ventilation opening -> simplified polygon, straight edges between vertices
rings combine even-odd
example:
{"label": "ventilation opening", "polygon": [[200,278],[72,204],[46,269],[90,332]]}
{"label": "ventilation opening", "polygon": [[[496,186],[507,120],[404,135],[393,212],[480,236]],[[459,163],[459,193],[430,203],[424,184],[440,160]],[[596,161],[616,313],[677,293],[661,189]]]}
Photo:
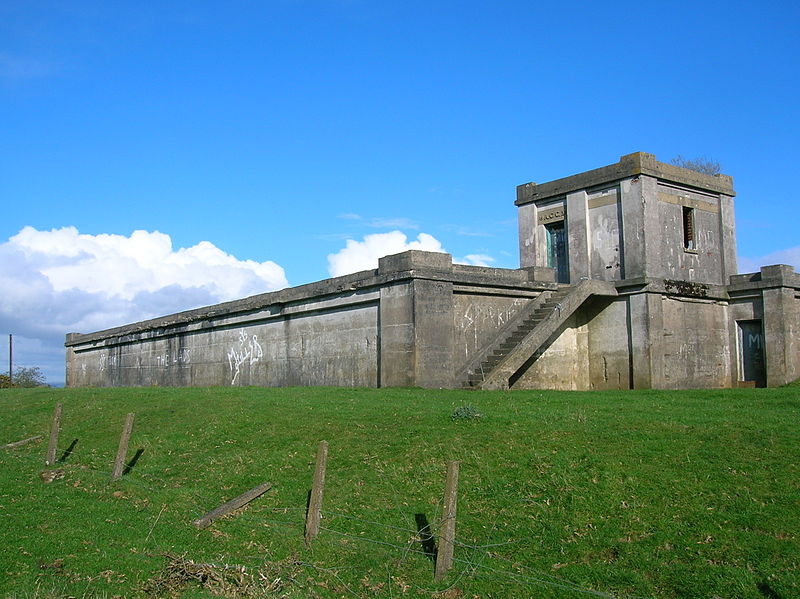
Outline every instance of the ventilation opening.
{"label": "ventilation opening", "polygon": [[685,250],[696,250],[695,228],[694,223],[694,208],[684,206],[682,209],[683,237],[683,245]]}

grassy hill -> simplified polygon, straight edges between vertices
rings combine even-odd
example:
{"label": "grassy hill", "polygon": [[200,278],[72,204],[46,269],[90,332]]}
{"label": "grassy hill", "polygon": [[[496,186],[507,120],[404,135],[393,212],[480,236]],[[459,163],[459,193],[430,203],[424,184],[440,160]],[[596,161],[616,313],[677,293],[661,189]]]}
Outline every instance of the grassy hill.
{"label": "grassy hill", "polygon": [[[786,598],[800,596],[800,394],[798,388],[677,392],[481,392],[310,388],[1,390],[0,445],[40,434],[40,441],[0,450],[0,590],[2,597],[246,597],[653,597]],[[461,460],[455,566],[441,583],[434,583],[431,543],[419,529],[439,521],[447,460]],[[303,545],[303,520],[319,440],[330,444],[321,534],[309,548]],[[202,531],[192,526],[193,519],[266,480],[273,490]],[[131,468],[119,482],[108,483],[126,413],[137,414],[128,455]],[[52,483],[41,480],[53,407],[63,402],[61,437]],[[483,417],[452,419],[455,409],[471,405]]]}

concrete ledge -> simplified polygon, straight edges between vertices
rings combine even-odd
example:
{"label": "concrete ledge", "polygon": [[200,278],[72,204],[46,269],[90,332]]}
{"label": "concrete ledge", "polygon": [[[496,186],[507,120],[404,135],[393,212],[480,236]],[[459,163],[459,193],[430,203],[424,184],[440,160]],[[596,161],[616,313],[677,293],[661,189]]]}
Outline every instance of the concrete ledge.
{"label": "concrete ledge", "polygon": [[757,289],[780,287],[788,287],[800,289],[800,276],[791,265],[784,265],[780,264],[761,267],[759,272],[734,275],[730,277],[729,291],[736,292]]}
{"label": "concrete ledge", "polygon": [[619,295],[633,295],[641,293],[654,293],[674,296],[699,298],[724,301],[730,298],[726,286],[687,282],[656,278],[643,277],[614,282]]}
{"label": "concrete ledge", "polygon": [[541,184],[531,182],[517,186],[517,199],[515,204],[519,206],[589,188],[600,186],[624,179],[642,175],[652,176],[660,180],[675,183],[702,190],[731,196],[735,196],[732,177],[723,174],[713,176],[657,161],[655,155],[642,152],[622,156],[618,163]]}
{"label": "concrete ledge", "polygon": [[394,272],[417,270],[451,271],[453,266],[451,254],[435,252],[428,252],[417,250],[410,250],[408,251],[383,257],[379,259],[378,274],[384,274]]}

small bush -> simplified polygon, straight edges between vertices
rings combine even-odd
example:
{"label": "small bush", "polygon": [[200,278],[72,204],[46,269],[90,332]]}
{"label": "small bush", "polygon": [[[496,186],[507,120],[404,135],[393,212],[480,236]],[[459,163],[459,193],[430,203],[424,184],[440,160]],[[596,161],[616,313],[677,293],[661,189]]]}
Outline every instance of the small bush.
{"label": "small bush", "polygon": [[465,420],[471,420],[480,418],[483,416],[476,408],[469,404],[465,404],[460,406],[455,409],[451,416],[452,421]]}
{"label": "small bush", "polygon": [[721,168],[720,163],[712,159],[704,157],[690,158],[692,159],[684,158],[681,154],[671,160],[671,164],[704,174],[713,176],[721,173]]}

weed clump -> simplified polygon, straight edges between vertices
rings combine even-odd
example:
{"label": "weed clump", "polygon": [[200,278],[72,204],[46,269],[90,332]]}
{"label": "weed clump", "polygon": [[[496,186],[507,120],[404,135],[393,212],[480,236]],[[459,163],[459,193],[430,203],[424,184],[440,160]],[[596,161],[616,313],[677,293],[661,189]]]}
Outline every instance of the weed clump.
{"label": "weed clump", "polygon": [[473,405],[465,404],[456,408],[451,415],[451,420],[455,421],[466,420],[473,420],[481,418],[483,416]]}

